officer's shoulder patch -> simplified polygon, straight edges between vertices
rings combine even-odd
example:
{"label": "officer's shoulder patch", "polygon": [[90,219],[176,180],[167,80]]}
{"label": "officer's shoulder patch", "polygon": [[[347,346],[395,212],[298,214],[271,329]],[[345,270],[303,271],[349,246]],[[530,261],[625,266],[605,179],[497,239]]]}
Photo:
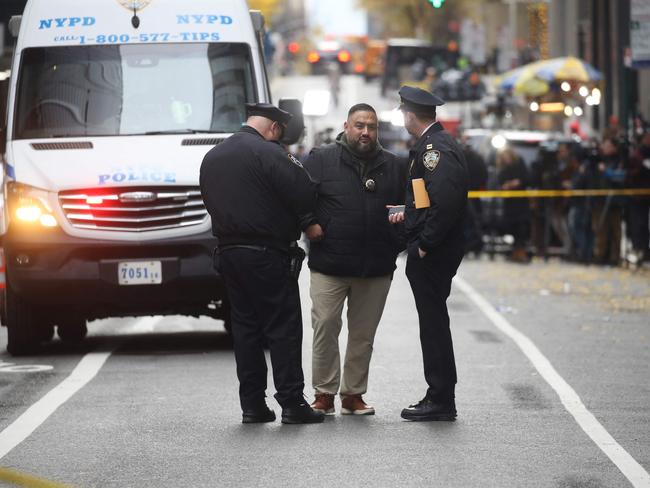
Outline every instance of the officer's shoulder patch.
{"label": "officer's shoulder patch", "polygon": [[291,162],[302,168],[303,168],[303,166],[301,162],[295,157],[291,154],[288,153],[287,155]]}
{"label": "officer's shoulder patch", "polygon": [[435,170],[440,160],[440,152],[437,150],[429,150],[423,154],[423,163],[426,168],[431,171]]}

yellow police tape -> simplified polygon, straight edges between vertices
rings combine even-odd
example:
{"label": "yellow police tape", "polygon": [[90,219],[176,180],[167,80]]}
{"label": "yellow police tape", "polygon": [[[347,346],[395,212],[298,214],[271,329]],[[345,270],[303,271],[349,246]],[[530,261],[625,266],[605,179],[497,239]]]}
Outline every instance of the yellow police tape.
{"label": "yellow police tape", "polygon": [[620,189],[616,190],[608,189],[563,190],[501,190],[471,191],[468,192],[468,198],[538,198],[571,197],[604,196],[650,196],[650,188],[640,188],[636,189]]}
{"label": "yellow police tape", "polygon": [[8,482],[16,486],[20,486],[30,488],[71,488],[67,485],[50,481],[25,474],[5,468],[0,467],[0,482]]}

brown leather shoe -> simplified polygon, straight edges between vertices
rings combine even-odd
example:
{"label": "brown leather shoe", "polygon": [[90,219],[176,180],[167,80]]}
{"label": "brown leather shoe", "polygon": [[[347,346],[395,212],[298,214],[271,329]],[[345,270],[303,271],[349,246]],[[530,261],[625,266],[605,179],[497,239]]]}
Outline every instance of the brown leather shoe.
{"label": "brown leather shoe", "polygon": [[341,413],[345,415],[374,415],[375,411],[374,407],[366,404],[363,399],[361,395],[348,395],[346,396],[342,396],[342,404]]}
{"label": "brown leather shoe", "polygon": [[315,395],[315,399],[311,406],[312,409],[318,412],[320,412],[326,415],[334,415],[335,411],[334,402],[334,394],[322,393],[317,392]]}

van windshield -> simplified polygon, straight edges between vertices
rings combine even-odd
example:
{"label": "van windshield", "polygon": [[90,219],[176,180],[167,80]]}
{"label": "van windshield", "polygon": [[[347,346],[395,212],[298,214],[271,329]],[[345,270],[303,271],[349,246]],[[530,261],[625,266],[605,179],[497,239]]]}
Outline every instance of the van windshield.
{"label": "van windshield", "polygon": [[14,135],[15,139],[87,136],[106,136],[185,132],[232,132],[238,130],[245,120],[245,103],[256,101],[254,81],[249,49],[246,44],[224,43],[68,46],[30,48],[23,51],[20,72]]}

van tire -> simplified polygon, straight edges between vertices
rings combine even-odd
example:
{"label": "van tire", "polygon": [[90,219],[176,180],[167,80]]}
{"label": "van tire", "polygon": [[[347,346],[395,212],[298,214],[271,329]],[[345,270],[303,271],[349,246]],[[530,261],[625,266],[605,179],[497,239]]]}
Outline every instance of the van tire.
{"label": "van tire", "polygon": [[64,343],[71,344],[80,344],[87,335],[87,329],[86,320],[79,318],[70,318],[61,322],[57,327],[57,334]]}
{"label": "van tire", "polygon": [[38,342],[48,342],[52,340],[54,336],[54,326],[49,324],[44,324],[35,329],[34,333]]}
{"label": "van tire", "polygon": [[36,314],[25,300],[14,292],[10,284],[9,280],[7,280],[5,291],[5,306],[7,333],[8,338],[7,343],[7,351],[14,356],[26,355],[34,352],[39,341],[36,334],[35,319]]}

